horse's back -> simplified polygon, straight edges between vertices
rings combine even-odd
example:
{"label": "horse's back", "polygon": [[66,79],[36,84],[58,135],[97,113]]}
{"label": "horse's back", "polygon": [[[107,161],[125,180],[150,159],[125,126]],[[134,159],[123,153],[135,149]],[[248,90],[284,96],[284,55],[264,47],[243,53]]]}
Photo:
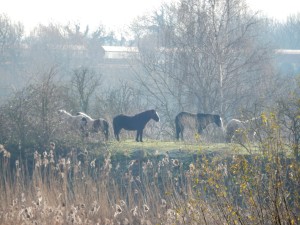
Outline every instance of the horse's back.
{"label": "horse's back", "polygon": [[123,114],[122,114],[115,116],[113,119],[113,124],[116,124],[122,121],[127,118],[127,116]]}
{"label": "horse's back", "polygon": [[132,118],[132,117],[124,115],[125,114],[121,114],[119,115],[115,117],[114,116],[113,122],[113,126],[114,130],[119,130],[123,128],[123,129],[128,130],[136,130],[135,124],[133,123]]}
{"label": "horse's back", "polygon": [[175,118],[180,119],[185,117],[189,117],[194,115],[195,116],[194,114],[188,112],[183,111],[179,113],[178,113]]}
{"label": "horse's back", "polygon": [[187,112],[183,112],[185,111],[178,113],[175,118],[175,120],[178,124],[179,121],[179,123],[183,121],[185,119],[191,116],[192,114]]}
{"label": "horse's back", "polygon": [[196,114],[194,114],[186,112],[182,111],[184,112],[180,112],[175,118],[175,121],[176,125],[181,126],[185,126],[194,127],[196,123]]}
{"label": "horse's back", "polygon": [[230,130],[243,128],[244,126],[243,122],[237,119],[231,119],[227,124],[226,126],[226,130]]}
{"label": "horse's back", "polygon": [[145,126],[150,119],[146,112],[149,112],[147,111],[133,116],[129,116],[121,114],[117,116],[113,119],[113,126],[117,129],[122,129],[122,128],[126,130],[139,130],[144,129]]}

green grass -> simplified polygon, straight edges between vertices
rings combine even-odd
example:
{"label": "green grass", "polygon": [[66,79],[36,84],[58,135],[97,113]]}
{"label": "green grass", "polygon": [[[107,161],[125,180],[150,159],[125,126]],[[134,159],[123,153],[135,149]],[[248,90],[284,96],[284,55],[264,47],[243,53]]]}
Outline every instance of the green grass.
{"label": "green grass", "polygon": [[174,154],[191,155],[196,153],[203,154],[214,153],[218,153],[224,155],[229,155],[237,153],[242,154],[246,154],[247,152],[241,146],[236,144],[218,143],[188,142],[174,141],[168,141],[148,140],[141,143],[133,140],[123,140],[119,142],[115,141],[108,142],[105,148],[113,154],[116,153],[121,153],[130,155],[132,153],[137,151],[141,151],[141,150],[145,152],[149,155],[160,154],[165,154],[168,152],[170,154]]}

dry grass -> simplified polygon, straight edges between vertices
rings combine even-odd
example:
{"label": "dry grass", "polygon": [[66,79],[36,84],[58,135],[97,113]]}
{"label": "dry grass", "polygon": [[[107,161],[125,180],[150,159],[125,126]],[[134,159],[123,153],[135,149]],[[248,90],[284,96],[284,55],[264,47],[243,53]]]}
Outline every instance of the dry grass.
{"label": "dry grass", "polygon": [[[54,145],[50,145],[45,152],[34,154],[33,165],[28,165],[29,161],[12,161],[8,151],[1,145],[0,204],[0,224],[134,224],[290,224],[300,224],[300,164],[286,154],[286,147],[277,139],[268,139],[258,147],[248,146],[241,147],[237,145],[213,144],[192,144],[181,142],[166,142],[148,141],[144,143],[136,143],[131,141],[113,142],[107,144],[105,150],[101,152],[102,158],[95,158],[96,153],[84,155],[79,162],[77,154],[70,154],[63,158],[58,156]],[[34,167],[31,172],[30,166]]]}

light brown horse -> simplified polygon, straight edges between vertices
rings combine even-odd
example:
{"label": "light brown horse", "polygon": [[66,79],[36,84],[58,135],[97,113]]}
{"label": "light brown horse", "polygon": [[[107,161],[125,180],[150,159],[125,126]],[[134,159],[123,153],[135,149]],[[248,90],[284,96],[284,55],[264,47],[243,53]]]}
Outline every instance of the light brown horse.
{"label": "light brown horse", "polygon": [[183,140],[183,134],[185,127],[190,125],[190,124],[196,127],[198,134],[202,134],[204,129],[211,123],[215,123],[218,127],[222,127],[222,120],[220,116],[219,115],[209,114],[198,113],[196,114],[185,112],[180,112],[175,118],[176,135],[176,139],[179,140],[180,135],[181,136],[181,140]]}
{"label": "light brown horse", "polygon": [[256,117],[251,119],[242,121],[237,119],[232,119],[227,123],[226,128],[226,134],[225,141],[229,143],[235,141],[242,143],[246,141],[246,140],[253,141],[255,140],[256,132],[257,127],[262,123],[260,117]]}

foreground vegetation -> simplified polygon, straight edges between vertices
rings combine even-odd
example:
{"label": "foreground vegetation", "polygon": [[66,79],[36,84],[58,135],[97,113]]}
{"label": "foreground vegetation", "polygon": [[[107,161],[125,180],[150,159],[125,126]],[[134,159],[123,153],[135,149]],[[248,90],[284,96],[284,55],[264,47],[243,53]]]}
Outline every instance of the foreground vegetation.
{"label": "foreground vegetation", "polygon": [[[0,67],[1,84],[0,95],[0,167],[0,224],[202,224],[300,224],[300,164],[300,82],[292,76],[300,72],[298,60],[284,60],[290,51],[274,51],[279,48],[299,49],[299,38],[297,26],[300,17],[291,17],[285,24],[279,24],[257,17],[255,13],[248,11],[244,1],[199,1],[183,0],[176,4],[164,5],[157,12],[139,19],[132,26],[133,40],[116,40],[114,33],[106,32],[103,26],[90,34],[88,27],[84,30],[78,25],[42,25],[36,28],[29,37],[24,37],[22,25],[13,23],[5,16],[0,15],[1,44]],[[77,129],[67,127],[58,114],[58,110],[64,109],[74,115],[78,112],[85,112],[93,118],[104,118],[111,124],[115,116],[120,114],[131,115],[154,107],[159,113],[162,120],[158,123],[148,123],[144,135],[149,139],[142,143],[135,143],[132,136],[125,133],[120,143],[111,140],[105,143],[98,133],[95,140],[88,139]],[[206,137],[195,135],[194,129],[185,132],[187,142],[172,142],[174,135],[174,118],[182,110],[193,112],[218,113],[226,124],[232,118],[250,122],[254,118],[262,118],[261,124],[253,124],[257,138],[254,143],[247,140],[247,135],[242,132],[235,136],[237,144],[222,144],[222,131],[208,126],[205,130]],[[107,58],[104,45],[137,46],[138,54],[134,51],[131,57],[120,59]]]}
{"label": "foreground vegetation", "polygon": [[[190,144],[186,143],[150,141],[142,144],[129,141],[124,141],[120,143],[112,142],[104,146],[100,153],[84,151],[79,153],[71,150],[65,157],[59,156],[57,146],[53,143],[42,153],[35,152],[32,172],[29,171],[28,160],[18,160],[11,162],[10,154],[2,145],[0,190],[2,194],[0,198],[0,224],[7,224],[191,224],[300,224],[300,170],[299,163],[283,143],[278,128],[273,125],[272,132],[265,139],[254,148],[250,144],[248,150],[236,144]],[[15,166],[10,167],[10,162]]]}

